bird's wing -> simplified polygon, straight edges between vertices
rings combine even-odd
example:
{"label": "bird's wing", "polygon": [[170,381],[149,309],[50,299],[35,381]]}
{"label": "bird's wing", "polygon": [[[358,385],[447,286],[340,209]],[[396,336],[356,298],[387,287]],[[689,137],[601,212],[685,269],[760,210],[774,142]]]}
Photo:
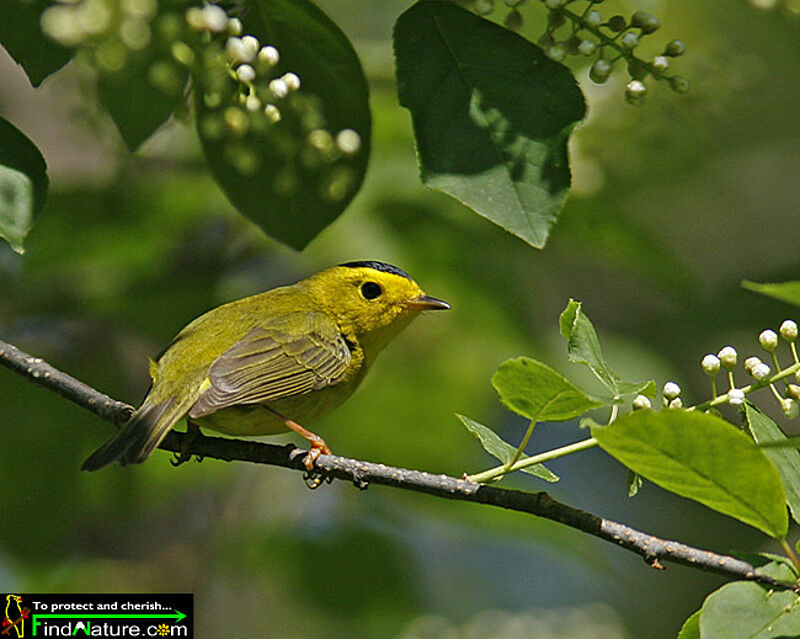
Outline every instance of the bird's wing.
{"label": "bird's wing", "polygon": [[[209,367],[207,387],[189,411],[189,417],[198,418],[234,405],[260,403],[303,394],[334,384],[341,380],[351,360],[350,350],[336,323],[323,314],[314,312],[297,312],[278,320],[263,323],[250,331],[239,341],[222,353]],[[303,326],[302,334],[297,334],[297,326]]]}

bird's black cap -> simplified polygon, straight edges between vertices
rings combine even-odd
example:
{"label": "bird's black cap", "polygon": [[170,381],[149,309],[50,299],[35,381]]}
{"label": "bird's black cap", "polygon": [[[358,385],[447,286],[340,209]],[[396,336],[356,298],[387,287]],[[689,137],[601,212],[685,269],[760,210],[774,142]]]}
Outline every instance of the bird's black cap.
{"label": "bird's black cap", "polygon": [[378,261],[354,261],[341,264],[338,266],[357,268],[361,267],[370,268],[383,272],[391,273],[405,278],[410,280],[411,278],[406,272],[399,268],[390,264]]}

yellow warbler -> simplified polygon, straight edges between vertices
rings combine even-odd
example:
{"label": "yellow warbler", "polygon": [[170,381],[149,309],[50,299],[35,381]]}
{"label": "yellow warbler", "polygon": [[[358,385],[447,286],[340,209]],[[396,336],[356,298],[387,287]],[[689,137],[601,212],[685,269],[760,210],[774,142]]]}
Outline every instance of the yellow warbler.
{"label": "yellow warbler", "polygon": [[275,289],[217,307],[189,323],[151,365],[152,386],[143,403],[117,435],[94,452],[83,464],[83,470],[96,470],[114,461],[124,464],[143,462],[179,420],[185,417],[191,431],[198,426],[233,435],[268,435],[292,429],[311,442],[311,450],[304,463],[310,470],[319,454],[331,452],[322,439],[302,426],[331,412],[353,393],[380,351],[423,310],[449,309],[447,302],[428,296],[403,270],[379,261],[357,261],[331,267],[292,285]]}

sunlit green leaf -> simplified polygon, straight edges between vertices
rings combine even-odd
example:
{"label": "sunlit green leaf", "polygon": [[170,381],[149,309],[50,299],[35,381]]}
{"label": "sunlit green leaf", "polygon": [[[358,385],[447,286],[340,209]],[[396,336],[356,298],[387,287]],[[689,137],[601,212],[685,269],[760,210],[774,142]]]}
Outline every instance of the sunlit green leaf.
{"label": "sunlit green leaf", "polygon": [[702,639],[766,639],[782,637],[796,637],[800,635],[800,606],[797,595],[791,591],[771,590],[752,582],[739,581],[725,585],[707,597],[700,612],[700,631]]}
{"label": "sunlit green leaf", "polygon": [[656,392],[656,386],[653,380],[641,382],[627,382],[622,380],[618,374],[609,367],[604,358],[597,334],[591,322],[583,312],[581,303],[571,299],[559,319],[560,333],[568,342],[568,356],[570,361],[587,365],[603,384],[607,386],[615,396],[641,393],[649,397],[654,397]]}
{"label": "sunlit green leaf", "polygon": [[687,619],[682,626],[677,639],[700,639],[700,611],[698,610]]}
{"label": "sunlit green leaf", "polygon": [[[509,464],[515,455],[517,449],[504,441],[490,428],[462,415],[456,415],[469,431],[478,439],[485,450],[504,464]],[[520,469],[521,471],[535,476],[549,482],[556,482],[560,478],[542,464],[536,464]],[[523,454],[519,459],[524,459],[528,456]]]}
{"label": "sunlit green leaf", "polygon": [[[208,115],[216,113],[205,104],[201,90],[196,92],[197,123],[205,156],[214,177],[234,206],[272,237],[297,249],[303,248],[342,213],[359,189],[365,175],[370,148],[371,124],[368,88],[360,62],[348,38],[318,7],[308,0],[249,0],[248,11],[242,14],[245,32],[279,49],[280,62],[274,71],[276,77],[285,72],[293,72],[300,77],[304,109],[312,109],[316,115],[311,120],[300,113],[299,101],[291,97],[277,103],[284,116],[271,130],[274,136],[247,134],[235,139],[230,136],[210,137],[203,125]],[[312,129],[327,130],[334,139],[341,130],[351,129],[357,133],[361,146],[351,155],[344,154],[332,160],[310,162],[301,152]],[[246,158],[245,164],[231,160],[237,157]],[[221,111],[231,105],[222,104]]]}
{"label": "sunlit green leaf", "polygon": [[48,185],[47,169],[45,161],[38,149],[27,137],[5,119],[0,118],[0,236],[7,240],[15,251],[23,253],[23,240],[35,222],[35,218],[44,206]]}
{"label": "sunlit green leaf", "polygon": [[492,377],[492,384],[498,393],[502,402],[511,410],[536,422],[543,421],[563,421],[575,418],[592,409],[608,404],[602,400],[589,396],[559,373],[539,361],[524,356],[503,362]]}
{"label": "sunlit green leaf", "polygon": [[755,527],[776,538],[785,538],[788,522],[784,489],[777,471],[764,452],[755,446],[750,438],[721,418],[703,413],[678,410],[651,411],[642,410],[624,415],[607,427],[593,427],[591,431],[601,447],[626,466],[663,488],[697,501]]}
{"label": "sunlit green leaf", "polygon": [[800,281],[790,281],[779,283],[758,283],[744,280],[741,287],[796,306],[800,306]]}
{"label": "sunlit green leaf", "polygon": [[[800,451],[790,448],[764,448],[764,452],[770,458],[780,474],[786,493],[787,503],[793,518],[796,522],[800,522]],[[760,444],[767,442],[788,441],[785,434],[775,422],[747,400],[743,410],[748,428],[756,442]]]}
{"label": "sunlit green leaf", "polygon": [[567,195],[571,180],[567,151],[567,138],[585,113],[585,101],[569,69],[547,58],[541,49],[520,36],[449,2],[418,2],[400,16],[395,26],[394,42],[400,103],[411,111],[423,183],[430,188],[444,192],[537,248],[543,247]]}

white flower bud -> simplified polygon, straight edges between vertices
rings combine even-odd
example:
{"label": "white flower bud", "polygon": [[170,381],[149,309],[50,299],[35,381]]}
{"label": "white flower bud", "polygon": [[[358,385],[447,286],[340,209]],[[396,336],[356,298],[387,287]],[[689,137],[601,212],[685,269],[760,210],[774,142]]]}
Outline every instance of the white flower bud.
{"label": "white flower bud", "polygon": [[255,80],[256,74],[254,68],[248,64],[241,64],[236,70],[236,74],[238,79],[243,83],[249,83]]}
{"label": "white flower bud", "polygon": [[624,47],[631,50],[637,47],[639,43],[639,39],[637,35],[632,32],[628,32],[622,37],[621,42]]}
{"label": "white flower bud", "polygon": [[243,27],[242,23],[240,19],[236,17],[233,17],[228,20],[227,27],[228,32],[230,35],[239,36],[243,31]]}
{"label": "white flower bud", "polygon": [[632,403],[633,410],[651,409],[651,403],[649,398],[643,395],[639,394],[634,399]]}
{"label": "white flower bud", "polygon": [[268,45],[261,48],[258,53],[258,62],[271,66],[275,66],[279,61],[280,56],[278,50],[273,46]]}
{"label": "white flower bud", "polygon": [[751,374],[756,380],[761,381],[767,379],[770,375],[771,371],[770,367],[766,364],[762,362],[756,365],[753,369]]}
{"label": "white flower bud", "polygon": [[797,338],[798,334],[798,326],[794,321],[786,319],[781,325],[779,330],[781,337],[787,341],[792,342]]}
{"label": "white flower bud", "polygon": [[679,396],[681,392],[681,390],[678,384],[669,380],[663,387],[663,394],[665,398],[671,400]]}
{"label": "white flower bud", "polygon": [[244,62],[246,55],[245,49],[240,37],[229,37],[226,42],[225,49],[226,54],[229,60],[233,62]]}
{"label": "white flower bud", "polygon": [[587,24],[591,27],[596,28],[603,24],[603,19],[601,15],[598,11],[592,10],[587,15],[585,20]]}
{"label": "white flower bud", "polygon": [[720,368],[720,361],[718,357],[712,354],[708,354],[702,359],[701,366],[706,374],[711,375],[715,375],[719,372]]}
{"label": "white flower bud", "polygon": [[778,344],[778,335],[772,330],[768,329],[761,332],[758,339],[761,346],[764,350],[771,353],[775,351]]}
{"label": "white flower bud", "polygon": [[787,398],[780,401],[781,408],[784,414],[787,418],[792,419],[796,418],[800,412],[800,407],[794,399]]}
{"label": "white flower bud", "polygon": [[279,110],[275,105],[271,104],[267,104],[264,109],[265,116],[274,124],[281,120],[281,114]]}
{"label": "white flower bud", "polygon": [[582,40],[578,46],[578,50],[582,55],[586,56],[590,56],[594,54],[597,49],[597,45],[593,42],[589,40]]}
{"label": "white flower bud", "polygon": [[717,355],[723,365],[727,370],[731,370],[736,366],[737,360],[737,351],[731,346],[726,346],[719,351]]}
{"label": "white flower bud", "polygon": [[186,21],[189,27],[194,30],[199,31],[203,30],[205,27],[205,19],[203,9],[199,7],[192,7],[186,10],[185,17]]}
{"label": "white flower bud", "polygon": [[653,68],[657,70],[662,72],[667,70],[669,66],[668,58],[662,55],[661,56],[657,56],[653,58],[652,63]]}
{"label": "white flower bud", "polygon": [[476,0],[474,4],[474,9],[478,15],[487,15],[491,13],[494,9],[494,4],[493,0]]}
{"label": "white flower bud", "polygon": [[286,82],[282,78],[277,78],[269,82],[268,88],[276,98],[280,99],[285,97],[289,94],[289,89]]}
{"label": "white flower bud", "polygon": [[336,137],[336,146],[341,152],[347,155],[355,154],[360,149],[361,143],[361,137],[355,130],[347,128],[339,131]]}
{"label": "white flower bud", "polygon": [[559,62],[563,61],[567,55],[567,48],[565,43],[561,42],[557,42],[546,51],[547,55],[553,60]]}
{"label": "white flower bud", "polygon": [[638,80],[631,80],[626,86],[626,96],[630,98],[635,100],[639,100],[645,96],[647,92],[647,88],[645,84]]}
{"label": "white flower bud", "polygon": [[800,386],[793,384],[787,384],[787,393],[792,399],[796,400],[800,400]]}
{"label": "white flower bud", "polygon": [[255,37],[251,35],[246,35],[241,38],[241,40],[246,57],[243,61],[246,62],[250,62],[254,60],[258,53],[261,47],[259,40]]}
{"label": "white flower bud", "polygon": [[219,33],[227,30],[228,26],[228,16],[224,9],[216,5],[210,4],[201,9],[203,15],[204,27],[208,30],[215,33]]}
{"label": "white flower bud", "polygon": [[757,357],[753,356],[749,357],[745,360],[743,365],[746,372],[752,374],[753,369],[758,365],[763,362]]}
{"label": "white flower bud", "polygon": [[296,91],[300,89],[301,83],[300,78],[294,73],[289,72],[283,75],[282,78],[286,84],[289,91]]}
{"label": "white flower bud", "polygon": [[671,409],[678,409],[682,408],[682,401],[679,397],[674,399],[673,399],[669,402],[669,406],[667,406]]}
{"label": "white flower bud", "polygon": [[734,388],[728,392],[728,400],[730,405],[735,406],[739,406],[743,404],[745,396],[743,390]]}
{"label": "white flower bud", "polygon": [[261,101],[257,96],[253,95],[249,95],[245,101],[245,106],[247,110],[253,112],[258,111],[261,107]]}
{"label": "white flower bud", "polygon": [[608,60],[602,59],[597,59],[590,69],[589,75],[591,80],[596,83],[600,84],[606,81],[612,70],[612,65]]}

